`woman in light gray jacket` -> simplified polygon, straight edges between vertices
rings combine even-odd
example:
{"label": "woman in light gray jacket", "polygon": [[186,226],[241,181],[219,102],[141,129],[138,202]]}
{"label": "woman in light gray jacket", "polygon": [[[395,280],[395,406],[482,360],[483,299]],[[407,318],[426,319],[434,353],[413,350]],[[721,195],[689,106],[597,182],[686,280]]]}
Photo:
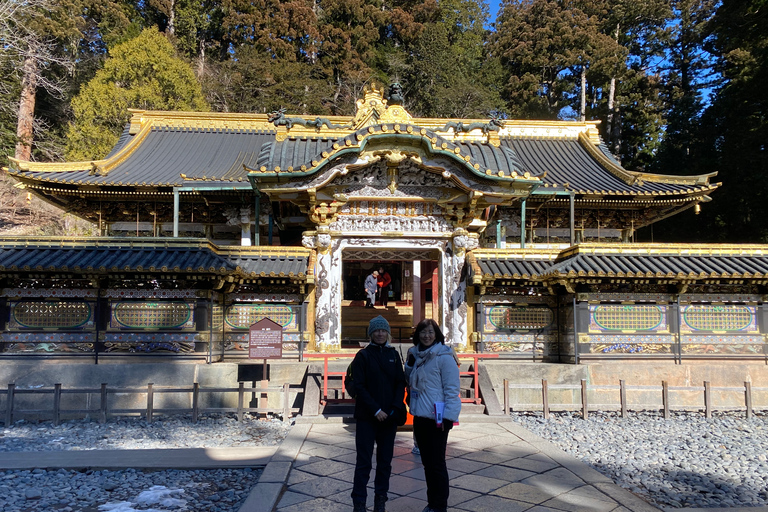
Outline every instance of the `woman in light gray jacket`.
{"label": "woman in light gray jacket", "polygon": [[449,479],[445,460],[448,434],[454,423],[458,421],[461,407],[459,369],[458,360],[453,350],[444,344],[444,337],[439,327],[434,320],[428,319],[420,322],[416,327],[413,337],[414,347],[409,349],[405,368],[406,377],[409,383],[409,409],[414,418],[414,435],[420,451],[427,485],[428,506],[422,512],[446,512],[449,493]]}

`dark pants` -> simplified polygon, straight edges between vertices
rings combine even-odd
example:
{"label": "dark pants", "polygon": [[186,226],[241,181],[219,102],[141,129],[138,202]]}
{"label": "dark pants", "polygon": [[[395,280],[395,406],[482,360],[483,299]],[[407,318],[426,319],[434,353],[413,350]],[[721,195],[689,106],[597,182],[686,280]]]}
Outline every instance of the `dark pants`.
{"label": "dark pants", "polygon": [[446,424],[444,429],[437,428],[434,420],[415,416],[413,424],[415,438],[420,451],[421,460],[424,467],[425,478],[427,486],[427,497],[429,507],[439,512],[446,512],[449,494],[449,478],[446,463],[446,451],[448,434],[450,429]]}
{"label": "dark pants", "polygon": [[365,502],[367,497],[367,491],[366,487],[370,477],[374,444],[376,444],[376,469],[374,483],[374,491],[376,496],[382,496],[386,497],[388,492],[396,431],[397,427],[392,421],[379,422],[374,419],[373,421],[357,420],[355,438],[357,455],[352,494],[353,502]]}
{"label": "dark pants", "polygon": [[389,285],[381,288],[379,292],[381,305],[386,307],[388,302],[388,297]]}

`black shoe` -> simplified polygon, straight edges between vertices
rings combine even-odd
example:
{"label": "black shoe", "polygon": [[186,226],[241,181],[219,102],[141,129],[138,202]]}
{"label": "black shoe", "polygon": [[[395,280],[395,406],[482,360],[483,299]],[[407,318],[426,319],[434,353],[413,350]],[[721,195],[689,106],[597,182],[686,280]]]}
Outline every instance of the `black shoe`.
{"label": "black shoe", "polygon": [[365,502],[353,502],[353,512],[366,512],[366,507]]}
{"label": "black shoe", "polygon": [[374,499],[374,505],[373,512],[386,512],[385,508],[385,504],[387,500],[387,496],[382,496],[376,495]]}

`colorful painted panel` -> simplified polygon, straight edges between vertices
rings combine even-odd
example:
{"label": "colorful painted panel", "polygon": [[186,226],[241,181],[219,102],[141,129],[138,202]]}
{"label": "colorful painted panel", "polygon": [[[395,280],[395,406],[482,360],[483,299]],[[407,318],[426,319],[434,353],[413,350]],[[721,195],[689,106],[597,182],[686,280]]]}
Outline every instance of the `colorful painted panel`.
{"label": "colorful painted panel", "polygon": [[673,354],[675,341],[674,337],[669,335],[650,335],[580,335],[579,340],[579,353],[612,355],[625,354],[651,355],[660,354]]}
{"label": "colorful painted panel", "polygon": [[4,350],[7,353],[48,353],[71,352],[92,352],[95,333],[90,332],[74,333],[54,333],[48,332],[42,333],[18,332],[0,334],[0,351]]}
{"label": "colorful painted panel", "polygon": [[16,302],[11,302],[11,320],[9,324],[9,329],[81,329],[93,327],[93,312],[91,304],[85,301],[55,301],[23,300]]}
{"label": "colorful painted panel", "polygon": [[194,304],[180,301],[154,302],[137,301],[135,302],[121,302],[113,303],[110,323],[110,327],[116,329],[187,329],[194,328],[194,321],[193,316]]}
{"label": "colorful painted panel", "polygon": [[222,329],[224,318],[224,309],[222,305],[218,304],[214,304],[212,314],[212,326],[214,330],[219,331]]}
{"label": "colorful painted panel", "polygon": [[253,324],[264,318],[268,318],[274,321],[283,327],[285,331],[299,331],[299,306],[293,306],[278,304],[232,304],[227,309],[225,317],[226,326],[228,330],[237,329],[247,329]]}
{"label": "colorful painted panel", "polygon": [[606,305],[589,305],[589,332],[634,332],[639,331],[668,332],[667,311],[667,306],[651,305]]}
{"label": "colorful painted panel", "polygon": [[190,333],[184,334],[178,333],[106,333],[104,336],[104,347],[106,352],[160,352],[189,353],[194,352],[197,335]]}
{"label": "colorful painted panel", "polygon": [[756,307],[743,305],[688,305],[681,309],[681,332],[687,333],[700,332],[731,333],[749,333],[758,332]]}
{"label": "colorful painted panel", "polygon": [[714,335],[689,335],[687,336],[681,336],[681,349],[683,354],[694,355],[744,355],[742,356],[755,355],[764,356],[768,347],[762,335],[726,335],[722,336]]}
{"label": "colorful painted panel", "polygon": [[541,330],[547,328],[553,323],[554,317],[553,311],[549,307],[531,306],[508,306],[497,305],[489,307],[484,307],[485,321],[482,331],[491,333],[499,331],[516,330]]}
{"label": "colorful painted panel", "polygon": [[557,337],[553,335],[521,334],[512,334],[508,335],[498,334],[482,335],[483,347],[484,352],[518,354],[528,354],[529,358],[531,355],[542,356],[557,352]]}

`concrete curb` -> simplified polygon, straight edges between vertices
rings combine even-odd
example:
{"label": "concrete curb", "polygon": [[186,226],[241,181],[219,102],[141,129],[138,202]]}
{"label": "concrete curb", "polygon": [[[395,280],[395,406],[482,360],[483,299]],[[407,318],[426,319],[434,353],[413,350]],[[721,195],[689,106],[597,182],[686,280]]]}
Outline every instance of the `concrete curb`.
{"label": "concrete curb", "polygon": [[311,423],[298,423],[293,426],[264,469],[257,483],[251,491],[247,499],[240,508],[238,512],[272,512],[277,504],[289,475],[292,465],[298,454],[311,428]]}
{"label": "concrete curb", "polygon": [[238,468],[264,466],[273,458],[279,447],[204,448],[168,449],[113,450],[55,451],[33,452],[5,452],[0,457],[0,469],[7,470],[94,468],[105,469],[123,469],[127,468],[148,469],[197,469]]}

